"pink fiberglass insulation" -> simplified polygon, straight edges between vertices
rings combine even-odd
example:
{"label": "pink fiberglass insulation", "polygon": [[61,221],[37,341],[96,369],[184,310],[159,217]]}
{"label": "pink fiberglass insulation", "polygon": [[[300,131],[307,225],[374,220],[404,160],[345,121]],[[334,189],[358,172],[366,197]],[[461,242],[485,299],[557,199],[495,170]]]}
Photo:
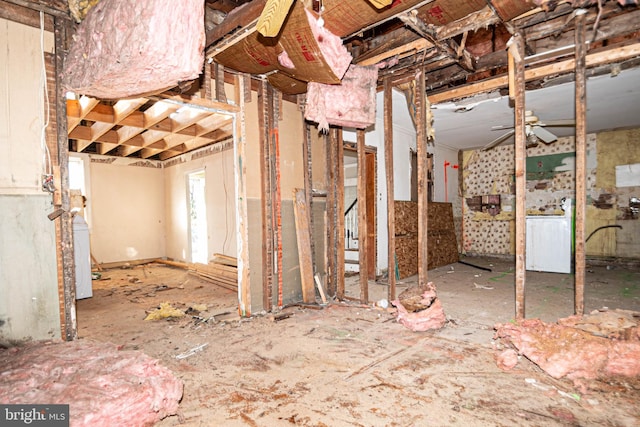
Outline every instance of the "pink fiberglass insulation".
{"label": "pink fiberglass insulation", "polygon": [[86,18],[78,27],[64,65],[63,84],[67,90],[99,98],[116,99],[160,92],[176,86],[179,82],[195,79],[201,72],[204,59],[203,51],[205,42],[204,23],[204,3],[200,0],[181,0],[178,5],[174,0],[135,1],[129,0],[102,0],[89,11]]}
{"label": "pink fiberglass insulation", "polygon": [[603,378],[607,376],[625,376],[634,377],[640,375],[640,341],[619,341],[597,336],[576,328],[555,324],[547,324],[538,319],[527,319],[514,324],[496,324],[496,337],[512,344],[519,352],[537,365],[554,378],[587,379]]}
{"label": "pink fiberglass insulation", "polygon": [[337,85],[329,85],[312,82],[308,84],[307,101],[305,112],[305,119],[318,123],[321,130],[328,130],[329,125],[357,128],[365,128],[375,123],[376,105],[376,89],[378,70],[375,66],[366,67],[351,65],[343,77],[341,84]]}
{"label": "pink fiberglass insulation", "polygon": [[70,426],[75,427],[150,426],[166,416],[176,414],[183,391],[183,385],[171,372],[157,361],[138,351],[120,351],[112,344],[82,340],[62,343],[35,343],[0,351],[0,402],[7,404],[70,404]]}
{"label": "pink fiberglass insulation", "polygon": [[397,321],[410,330],[420,332],[435,329],[440,329],[446,324],[446,317],[440,301],[437,297],[435,285],[429,282],[423,294],[420,303],[427,308],[414,312],[408,311],[399,298],[391,302],[397,309]]}

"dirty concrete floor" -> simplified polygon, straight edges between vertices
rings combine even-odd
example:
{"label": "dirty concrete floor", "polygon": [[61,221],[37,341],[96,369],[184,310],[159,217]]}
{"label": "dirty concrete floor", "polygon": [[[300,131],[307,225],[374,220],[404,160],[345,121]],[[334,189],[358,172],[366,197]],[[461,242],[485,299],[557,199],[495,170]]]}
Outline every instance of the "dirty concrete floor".
{"label": "dirty concrete floor", "polygon": [[[449,321],[441,331],[414,333],[396,323],[393,311],[356,303],[335,302],[320,310],[293,307],[282,310],[292,316],[276,323],[269,314],[241,320],[236,313],[236,295],[178,269],[156,264],[104,271],[101,280],[94,281],[94,298],[77,301],[80,338],[108,341],[128,349],[138,349],[160,360],[183,380],[185,388],[179,414],[160,421],[159,426],[513,426],[640,426],[640,379],[592,381],[586,394],[569,380],[555,380],[523,358],[512,372],[498,370],[494,358],[499,342],[493,342],[493,326],[514,318],[513,263],[501,259],[475,258],[466,261],[489,268],[491,272],[457,263],[429,271],[429,280],[435,283]],[[622,267],[590,266],[585,291],[585,312],[606,307],[640,311],[640,270]],[[550,322],[573,314],[573,275],[527,272],[526,316]],[[145,315],[165,301],[182,310],[206,304],[207,310],[171,320],[143,321]],[[387,297],[387,286],[373,281],[368,284],[371,302]],[[347,296],[359,296],[358,275],[346,278]],[[415,276],[398,283],[398,292],[415,283]]]}

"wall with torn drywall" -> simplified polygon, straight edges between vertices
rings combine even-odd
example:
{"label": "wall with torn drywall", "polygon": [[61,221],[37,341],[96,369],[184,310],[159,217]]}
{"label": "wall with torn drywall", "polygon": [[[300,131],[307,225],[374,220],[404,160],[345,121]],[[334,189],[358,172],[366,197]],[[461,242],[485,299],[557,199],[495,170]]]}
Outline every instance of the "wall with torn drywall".
{"label": "wall with torn drywall", "polygon": [[[43,82],[43,63],[40,30],[0,18],[0,88],[0,147],[3,153],[0,160],[0,263],[0,342],[11,341],[54,339],[60,338],[60,314],[55,237],[55,224],[46,216],[53,211],[52,196],[42,191],[42,177],[46,155],[42,147],[41,132],[46,121]],[[53,35],[47,31],[44,35],[44,52],[53,52]]]}
{"label": "wall with torn drywall", "polygon": [[165,256],[165,186],[162,163],[157,161],[90,155],[90,198],[86,203],[91,205],[90,232],[92,253],[99,263],[116,263],[159,258]]}
{"label": "wall with torn drywall", "polygon": [[[639,129],[592,134],[587,136],[587,207],[586,230],[587,236],[593,233],[586,246],[587,256],[634,258],[640,257],[640,243],[635,243],[632,236],[638,231],[638,215],[633,212],[633,200],[640,192],[640,183],[625,182],[620,185],[616,182],[616,171],[640,162]],[[463,156],[463,251],[468,254],[513,255],[515,251],[515,202],[514,157],[513,144],[484,151],[464,151]],[[526,173],[526,203],[527,215],[562,215],[562,198],[569,198],[575,201],[575,145],[573,137],[566,137],[548,145],[543,144],[527,149]]]}
{"label": "wall with torn drywall", "polygon": [[[598,169],[592,191],[588,193],[587,222],[587,235],[594,233],[586,245],[587,254],[625,258],[640,258],[640,188],[640,128],[598,133],[597,138],[597,159]],[[608,227],[595,231],[600,227]],[[618,226],[622,229],[614,227],[609,226]]]}
{"label": "wall with torn drywall", "polygon": [[233,155],[233,140],[231,139],[177,157],[164,162],[166,213],[166,256],[171,259],[191,263],[189,245],[187,184],[188,174],[202,169],[205,174],[205,195],[207,222],[207,242],[209,258],[216,252],[237,258],[237,245],[234,168]]}
{"label": "wall with torn drywall", "polygon": [[[282,102],[281,119],[278,123],[279,150],[280,156],[280,176],[282,205],[281,209],[282,239],[282,291],[284,303],[301,300],[302,294],[293,205],[293,191],[297,188],[304,188],[304,170],[307,161],[303,157],[303,125],[302,114],[295,103]],[[260,174],[261,159],[259,145],[258,97],[256,92],[252,92],[252,101],[246,104],[245,130],[246,136],[246,156],[244,160],[246,165],[247,210],[249,237],[249,261],[251,288],[251,313],[259,312],[263,309],[262,250],[262,213],[261,206],[262,190]],[[277,289],[273,289],[273,304],[277,305]]]}

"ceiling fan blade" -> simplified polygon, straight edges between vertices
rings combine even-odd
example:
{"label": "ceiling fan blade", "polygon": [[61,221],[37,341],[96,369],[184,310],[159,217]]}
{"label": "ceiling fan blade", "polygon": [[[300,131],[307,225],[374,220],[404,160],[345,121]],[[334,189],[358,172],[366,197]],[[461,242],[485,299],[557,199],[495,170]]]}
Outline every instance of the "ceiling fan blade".
{"label": "ceiling fan blade", "polygon": [[571,119],[562,119],[558,120],[555,120],[545,121],[541,123],[536,124],[540,126],[555,127],[566,127],[564,126],[570,127],[575,126],[575,120]]}
{"label": "ceiling fan blade", "polygon": [[545,143],[548,144],[557,140],[557,136],[541,127],[536,125],[531,127],[531,131],[541,140]]}
{"label": "ceiling fan blade", "polygon": [[505,141],[510,137],[515,134],[515,130],[512,130],[495,139],[483,147],[481,150],[484,151],[491,149]]}

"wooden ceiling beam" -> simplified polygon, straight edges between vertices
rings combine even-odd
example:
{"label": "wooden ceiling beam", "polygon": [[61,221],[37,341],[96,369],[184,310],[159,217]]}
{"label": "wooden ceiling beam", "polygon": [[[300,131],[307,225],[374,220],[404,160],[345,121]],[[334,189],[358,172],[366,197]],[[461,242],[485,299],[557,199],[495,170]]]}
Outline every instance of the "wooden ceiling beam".
{"label": "wooden ceiling beam", "polygon": [[99,100],[90,97],[82,96],[78,99],[71,99],[66,101],[67,109],[67,120],[68,132],[73,130],[77,126],[78,126],[85,117],[99,104]]}
{"label": "wooden ceiling beam", "polygon": [[[502,76],[480,81],[476,83],[436,93],[429,95],[429,100],[434,104],[467,97],[481,93],[485,93],[502,88],[508,87],[508,77],[504,75]],[[615,47],[610,47],[592,52],[586,56],[586,66],[589,68],[612,63],[620,62],[640,56],[640,42],[637,42]],[[536,80],[548,77],[572,72],[575,68],[575,59],[568,59],[566,60],[546,65],[530,68],[525,71],[525,77],[526,81]]]}
{"label": "wooden ceiling beam", "polygon": [[474,12],[462,18],[440,27],[435,30],[435,36],[437,40],[442,41],[449,39],[466,32],[472,32],[482,28],[487,28],[492,25],[502,22],[500,18],[490,6],[485,6],[484,8],[476,12]]}
{"label": "wooden ceiling beam", "polygon": [[399,19],[406,25],[412,29],[418,34],[434,45],[439,50],[458,62],[462,68],[470,72],[474,70],[473,60],[470,54],[462,47],[457,44],[453,39],[443,40],[438,40],[436,31],[432,26],[428,25],[412,12],[399,15]]}
{"label": "wooden ceiling beam", "polygon": [[64,0],[4,0],[4,2],[28,8],[37,11],[41,11],[52,16],[70,21],[71,19],[68,2]]}

